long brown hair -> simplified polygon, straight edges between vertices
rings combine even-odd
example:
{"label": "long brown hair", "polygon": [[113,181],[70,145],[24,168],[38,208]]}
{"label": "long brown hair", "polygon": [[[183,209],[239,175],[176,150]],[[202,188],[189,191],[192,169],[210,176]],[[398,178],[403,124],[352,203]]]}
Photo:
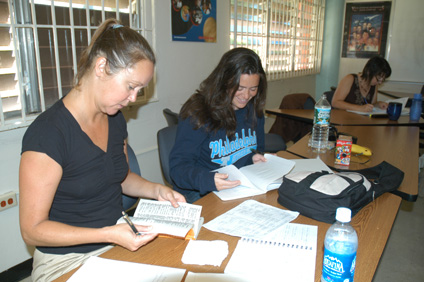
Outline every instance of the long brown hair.
{"label": "long brown hair", "polygon": [[142,60],[150,60],[154,65],[156,61],[154,53],[148,42],[146,40],[142,35],[128,27],[124,26],[118,21],[115,19],[108,19],[101,24],[94,34],[88,47],[83,51],[77,67],[77,74],[75,78],[74,84],[77,88],[80,84],[82,79],[93,67],[93,63],[100,55],[107,59],[107,67],[108,74],[115,74],[123,69],[131,68],[133,65]]}
{"label": "long brown hair", "polygon": [[228,136],[233,138],[236,128],[236,121],[235,112],[232,106],[232,100],[239,87],[241,74],[258,74],[260,78],[259,82],[257,95],[253,97],[247,106],[249,111],[249,115],[252,119],[252,126],[256,126],[257,117],[262,117],[265,104],[267,85],[266,75],[261,63],[259,56],[252,50],[245,48],[234,48],[224,54],[216,67],[208,77],[201,83],[199,89],[187,101],[183,106],[180,113],[181,119],[191,118],[191,122],[195,125],[195,130],[205,126],[207,131],[216,131],[220,129],[225,129]]}

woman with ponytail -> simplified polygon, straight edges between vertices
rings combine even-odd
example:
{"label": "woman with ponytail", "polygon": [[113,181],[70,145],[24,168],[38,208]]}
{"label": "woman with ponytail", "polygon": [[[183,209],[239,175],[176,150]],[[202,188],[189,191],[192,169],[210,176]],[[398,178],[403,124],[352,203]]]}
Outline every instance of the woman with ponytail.
{"label": "woman with ponytail", "polygon": [[[23,138],[20,171],[20,224],[22,237],[28,245],[36,246],[33,263],[32,281],[51,281],[81,264],[92,255],[98,255],[109,249],[115,244],[134,251],[154,239],[157,234],[136,235],[127,224],[115,224],[122,215],[122,193],[130,196],[149,198],[171,202],[174,207],[185,200],[182,195],[163,185],[146,180],[129,170],[126,146],[127,132],[126,122],[120,110],[135,100],[140,90],[147,85],[153,76],[155,56],[147,41],[137,32],[113,19],[109,19],[99,26],[88,47],[83,53],[79,62],[74,86],[69,93],[47,110],[37,117],[27,130]],[[135,225],[139,232],[148,231],[150,227]]]}

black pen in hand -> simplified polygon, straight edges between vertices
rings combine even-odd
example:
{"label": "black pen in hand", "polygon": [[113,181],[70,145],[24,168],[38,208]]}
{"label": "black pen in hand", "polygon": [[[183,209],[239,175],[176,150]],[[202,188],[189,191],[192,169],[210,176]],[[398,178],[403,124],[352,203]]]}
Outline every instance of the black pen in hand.
{"label": "black pen in hand", "polygon": [[125,211],[122,211],[123,217],[123,218],[128,224],[136,235],[139,235],[142,234],[138,232],[138,231],[130,219],[128,215]]}

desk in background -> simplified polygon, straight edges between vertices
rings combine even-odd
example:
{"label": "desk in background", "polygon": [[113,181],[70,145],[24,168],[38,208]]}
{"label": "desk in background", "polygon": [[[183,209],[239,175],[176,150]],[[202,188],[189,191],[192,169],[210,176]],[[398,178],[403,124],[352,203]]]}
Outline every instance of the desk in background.
{"label": "desk in background", "polygon": [[[342,132],[347,133],[358,138],[356,144],[370,148],[374,154],[370,157],[363,156],[358,158],[352,157],[351,163],[348,169],[356,170],[375,166],[385,161],[399,168],[405,173],[403,182],[401,186],[398,190],[403,199],[410,201],[416,201],[418,194],[418,179],[419,169],[418,165],[419,151],[419,127],[395,127],[369,126],[365,127],[353,126],[337,126],[338,132]],[[318,153],[308,146],[308,142],[310,135],[306,135],[296,143],[289,148],[288,151],[300,157],[307,158],[316,158]],[[320,158],[330,167],[334,167],[334,149],[319,154]],[[342,165],[336,168],[343,168]]]}
{"label": "desk in background", "polygon": [[[358,126],[424,126],[424,119],[420,117],[420,120],[416,122],[409,121],[409,116],[401,116],[398,121],[392,121],[387,118],[389,117],[371,117],[357,114],[337,109],[332,109],[331,112],[330,123],[333,125]],[[267,109],[265,113],[275,115],[287,118],[312,124],[314,115],[314,110],[296,109]]]}

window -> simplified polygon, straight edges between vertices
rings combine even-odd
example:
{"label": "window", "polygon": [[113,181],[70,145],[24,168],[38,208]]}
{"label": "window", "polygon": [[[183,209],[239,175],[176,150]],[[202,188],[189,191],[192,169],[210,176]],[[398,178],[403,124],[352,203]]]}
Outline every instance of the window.
{"label": "window", "polygon": [[[44,111],[69,92],[73,84],[74,75],[81,52],[88,44],[97,27],[107,18],[117,18],[124,24],[138,31],[152,44],[153,35],[152,24],[151,1],[145,0],[34,0],[0,0],[0,131],[26,126],[40,113]],[[137,103],[143,103],[152,99],[153,92],[152,88],[145,88],[143,94],[138,98]]]}
{"label": "window", "polygon": [[243,47],[252,49],[260,56],[269,80],[274,80],[291,77],[319,73],[321,62],[323,30],[324,24],[325,0],[231,0],[231,9],[230,48]]}

